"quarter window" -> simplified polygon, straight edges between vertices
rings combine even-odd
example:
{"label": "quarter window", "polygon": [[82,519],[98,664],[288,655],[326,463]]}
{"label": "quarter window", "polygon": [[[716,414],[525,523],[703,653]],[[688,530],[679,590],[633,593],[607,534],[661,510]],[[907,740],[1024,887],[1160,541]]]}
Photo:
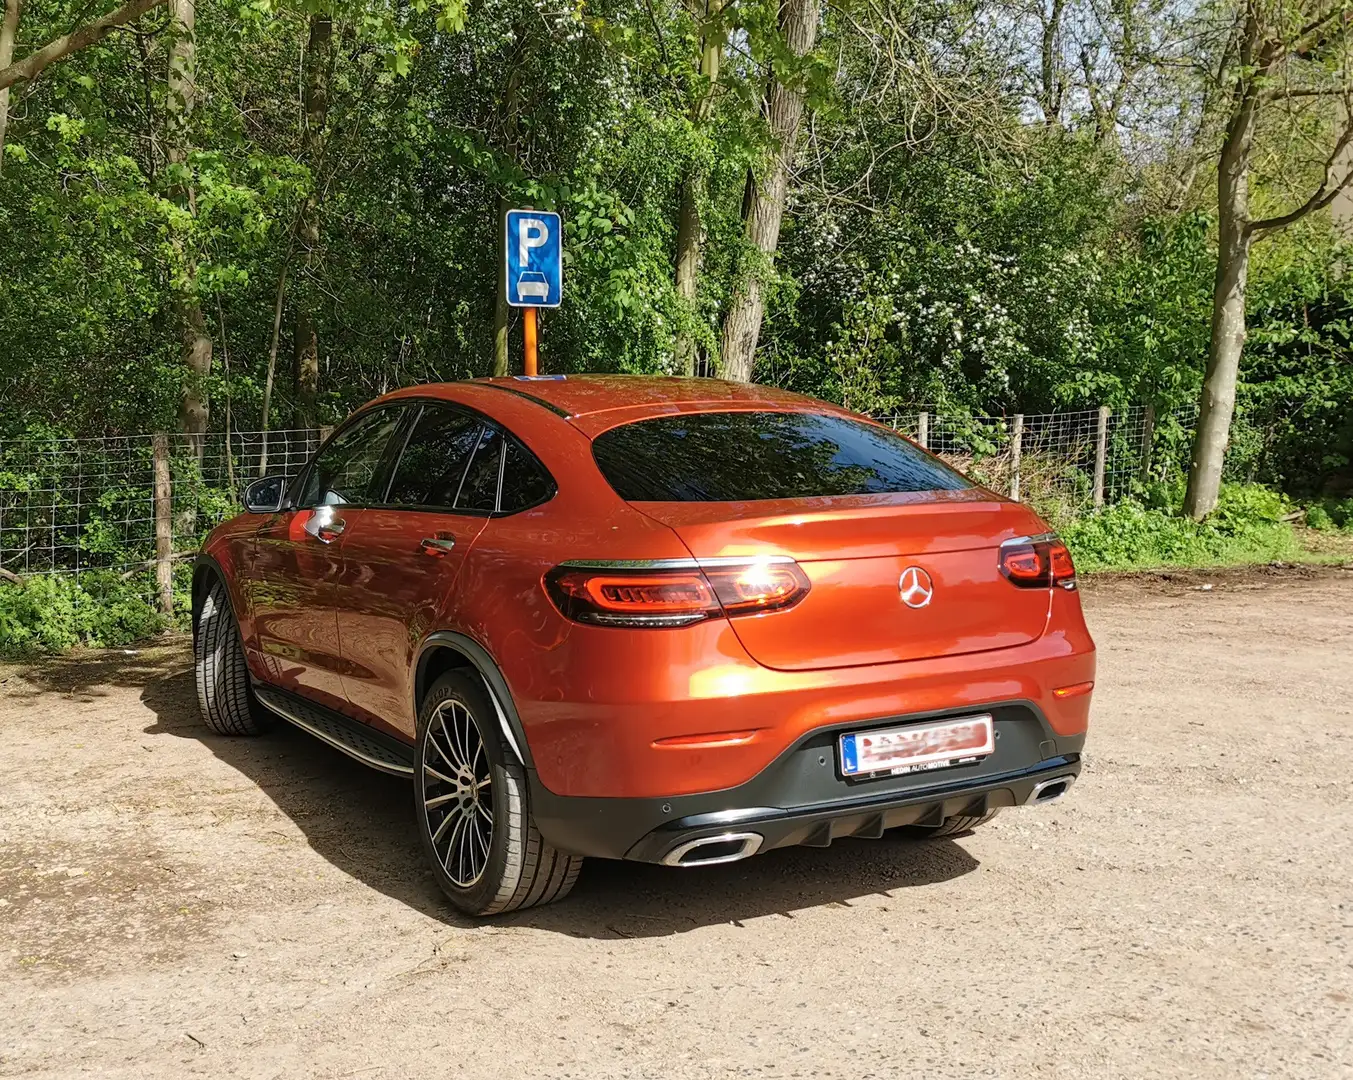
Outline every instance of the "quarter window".
{"label": "quarter window", "polygon": [[505,513],[511,513],[533,506],[546,500],[552,492],[552,482],[532,455],[514,439],[509,437],[505,441],[505,458],[500,503],[500,510]]}

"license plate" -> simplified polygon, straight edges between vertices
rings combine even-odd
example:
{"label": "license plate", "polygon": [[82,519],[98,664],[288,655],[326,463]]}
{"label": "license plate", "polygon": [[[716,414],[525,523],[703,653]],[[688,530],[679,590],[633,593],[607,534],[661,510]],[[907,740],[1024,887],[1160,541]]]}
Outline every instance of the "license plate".
{"label": "license plate", "polygon": [[939,769],[974,762],[994,751],[994,732],[992,715],[984,714],[951,720],[846,734],[839,738],[839,752],[842,775],[849,776],[889,773],[895,775]]}

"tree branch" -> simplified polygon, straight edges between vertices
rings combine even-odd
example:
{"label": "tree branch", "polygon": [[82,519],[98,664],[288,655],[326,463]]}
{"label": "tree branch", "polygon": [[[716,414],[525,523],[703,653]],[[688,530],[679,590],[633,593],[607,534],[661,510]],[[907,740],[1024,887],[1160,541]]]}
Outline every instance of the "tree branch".
{"label": "tree branch", "polygon": [[1342,96],[1347,92],[1347,88],[1330,86],[1321,88],[1311,87],[1277,88],[1259,92],[1260,101],[1268,102],[1287,99]]}
{"label": "tree branch", "polygon": [[121,7],[59,38],[55,39],[18,62],[0,70],[0,91],[18,82],[33,80],[52,64],[103,39],[115,28],[133,22],[147,12],[165,2],[165,0],[131,0]]}
{"label": "tree branch", "polygon": [[1281,228],[1296,222],[1310,213],[1328,206],[1333,200],[1353,179],[1353,167],[1346,169],[1343,177],[1336,183],[1331,184],[1332,172],[1343,153],[1353,140],[1353,121],[1349,121],[1344,128],[1325,164],[1322,183],[1306,202],[1287,214],[1250,222],[1245,229],[1251,235],[1263,231]]}

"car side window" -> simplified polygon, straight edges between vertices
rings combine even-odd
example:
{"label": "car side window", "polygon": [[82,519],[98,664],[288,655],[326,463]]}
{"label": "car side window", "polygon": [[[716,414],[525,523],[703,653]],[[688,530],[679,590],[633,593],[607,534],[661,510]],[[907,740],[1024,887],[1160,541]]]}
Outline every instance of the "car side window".
{"label": "car side window", "polygon": [[501,466],[502,436],[499,430],[490,426],[485,426],[477,449],[466,473],[455,508],[464,511],[491,513],[496,509]]}
{"label": "car side window", "polygon": [[386,502],[393,505],[450,509],[454,507],[472,454],[478,445],[484,426],[477,418],[453,409],[436,406],[424,406],[396,465]]}
{"label": "car side window", "polygon": [[553,482],[536,459],[514,438],[508,437],[505,441],[505,456],[499,508],[503,513],[512,513],[535,505],[548,499],[553,491]]}
{"label": "car side window", "polygon": [[305,485],[297,504],[299,508],[369,502],[377,495],[373,490],[387,446],[400,418],[399,409],[384,408],[361,418],[342,431],[318,454],[307,474]]}

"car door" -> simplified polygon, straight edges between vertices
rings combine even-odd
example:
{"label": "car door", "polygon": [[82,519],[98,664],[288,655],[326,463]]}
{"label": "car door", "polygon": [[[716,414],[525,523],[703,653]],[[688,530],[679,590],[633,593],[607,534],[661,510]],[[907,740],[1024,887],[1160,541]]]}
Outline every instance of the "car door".
{"label": "car door", "polygon": [[337,431],[293,483],[296,491],[288,508],[264,521],[255,535],[254,558],[247,582],[248,603],[254,619],[253,646],[271,683],[335,709],[346,707],[335,605],[335,590],[342,563],[340,540],[355,509],[368,502],[374,486],[383,485],[387,453],[404,410],[386,406],[358,416]]}
{"label": "car door", "polygon": [[495,508],[501,469],[501,431],[476,415],[443,403],[424,403],[394,464],[383,504],[350,516],[342,545],[343,565],[337,596],[339,639],[343,656],[346,694],[356,716],[388,732],[412,738],[416,732],[412,703],[412,669],[415,649],[433,622],[464,561],[465,556]]}

